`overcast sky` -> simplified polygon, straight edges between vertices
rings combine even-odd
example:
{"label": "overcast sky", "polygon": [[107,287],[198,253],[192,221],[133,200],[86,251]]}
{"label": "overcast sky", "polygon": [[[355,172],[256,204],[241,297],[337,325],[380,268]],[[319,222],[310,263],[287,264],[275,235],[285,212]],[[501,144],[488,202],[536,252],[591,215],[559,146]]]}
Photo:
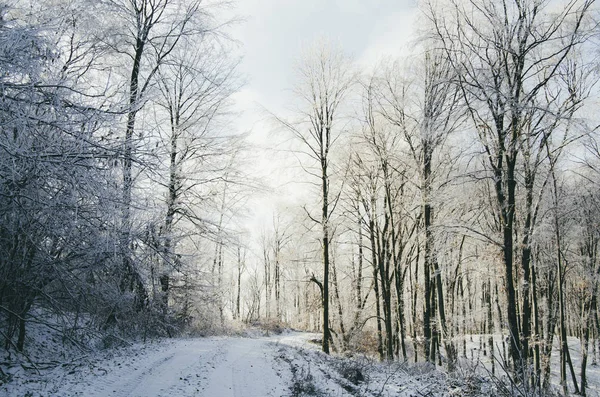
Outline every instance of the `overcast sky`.
{"label": "overcast sky", "polygon": [[276,113],[289,101],[289,89],[293,86],[294,67],[302,50],[321,38],[331,39],[337,43],[360,64],[365,65],[371,64],[382,58],[398,54],[406,43],[408,35],[412,30],[416,4],[416,0],[238,0],[236,12],[247,20],[234,28],[233,37],[240,41],[245,55],[240,70],[247,80],[247,84],[236,97],[239,106],[244,112],[243,120],[256,120],[256,103]]}

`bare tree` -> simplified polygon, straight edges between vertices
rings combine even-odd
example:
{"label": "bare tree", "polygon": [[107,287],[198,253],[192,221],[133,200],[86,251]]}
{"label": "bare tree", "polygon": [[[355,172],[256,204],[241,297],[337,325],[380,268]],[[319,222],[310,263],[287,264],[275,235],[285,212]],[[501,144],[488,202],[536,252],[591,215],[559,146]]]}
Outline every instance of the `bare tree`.
{"label": "bare tree", "polygon": [[192,230],[204,231],[210,227],[199,212],[206,208],[200,205],[194,205],[203,195],[207,195],[214,182],[226,178],[231,162],[229,158],[237,150],[230,137],[222,136],[220,126],[221,120],[227,116],[227,102],[230,96],[238,87],[235,73],[237,62],[231,58],[228,51],[209,35],[205,34],[181,38],[180,48],[174,50],[166,59],[162,69],[158,71],[158,84],[161,94],[158,105],[164,109],[167,120],[166,128],[159,128],[160,134],[157,138],[158,153],[166,169],[167,177],[156,181],[167,190],[164,219],[160,232],[162,262],[159,277],[165,306],[168,306],[169,280],[171,272],[181,270],[176,249],[177,240],[183,236],[197,235]]}
{"label": "bare tree", "polygon": [[[420,62],[422,74],[414,79],[405,79],[405,73],[396,64],[387,69],[378,88],[378,101],[380,105],[380,111],[388,122],[392,124],[408,146],[413,161],[417,170],[421,200],[424,240],[424,298],[425,302],[424,319],[425,355],[427,360],[435,361],[434,353],[437,336],[432,334],[431,322],[434,302],[437,310],[442,338],[445,344],[449,364],[455,361],[454,347],[450,344],[450,337],[446,319],[442,275],[435,250],[434,231],[434,189],[441,184],[436,182],[435,177],[440,173],[438,164],[434,163],[436,156],[451,132],[455,131],[461,122],[461,111],[458,101],[458,92],[453,82],[453,71],[443,52],[426,49]],[[432,285],[437,293],[437,303],[433,301]]]}
{"label": "bare tree", "polygon": [[302,144],[309,161],[303,167],[307,170],[316,167],[318,172],[307,171],[320,180],[320,193],[321,206],[320,217],[310,217],[316,222],[320,224],[322,233],[323,285],[322,303],[323,307],[323,335],[322,348],[324,352],[329,353],[331,336],[329,326],[329,280],[331,228],[330,221],[337,198],[332,196],[330,189],[331,163],[332,151],[341,131],[339,110],[355,79],[355,75],[347,57],[338,49],[323,43],[309,50],[298,70],[300,80],[294,91],[302,103],[301,117],[296,123],[279,119],[287,129],[291,131]]}

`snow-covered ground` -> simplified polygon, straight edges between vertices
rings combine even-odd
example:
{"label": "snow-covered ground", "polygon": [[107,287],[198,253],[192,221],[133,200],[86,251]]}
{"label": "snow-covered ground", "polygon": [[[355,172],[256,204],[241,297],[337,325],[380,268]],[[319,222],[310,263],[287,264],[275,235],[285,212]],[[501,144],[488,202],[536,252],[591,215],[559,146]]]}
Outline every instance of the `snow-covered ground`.
{"label": "snow-covered ground", "polygon": [[216,337],[168,340],[107,351],[75,360],[62,365],[37,371],[20,367],[11,369],[12,381],[0,387],[0,396],[85,396],[144,397],[159,396],[180,397],[189,396],[212,397],[351,396],[396,396],[443,395],[444,375],[424,365],[409,371],[401,364],[382,364],[366,359],[351,360],[322,354],[316,345],[309,341],[320,335],[295,332],[289,332],[281,335],[252,337]]}
{"label": "snow-covered ground", "polygon": [[181,396],[283,396],[288,393],[291,376],[286,366],[275,360],[277,351],[270,338],[237,338],[213,337],[205,338],[169,340],[145,345],[136,345],[115,351],[109,356],[89,358],[80,362],[76,366],[60,367],[38,374],[33,371],[18,371],[10,383],[0,388],[0,396],[83,396],[87,397],[162,396],[176,397]]}
{"label": "snow-covered ground", "polygon": [[[280,335],[266,336],[259,333],[245,337],[215,337],[166,340],[104,351],[36,370],[20,366],[9,368],[13,380],[0,387],[0,396],[79,396],[150,397],[154,396],[243,397],[356,396],[397,396],[401,397],[440,396],[493,395],[494,382],[490,381],[482,367],[464,365],[451,376],[426,364],[383,363],[363,357],[345,358],[333,355],[328,356],[319,351],[319,345],[310,342],[321,335],[296,332],[287,332]],[[597,396],[598,367],[590,367],[590,396]],[[475,351],[473,360],[484,364],[488,360],[477,352],[478,342],[468,342],[468,349]]]}
{"label": "snow-covered ground", "polygon": [[[489,346],[484,346],[483,343],[487,344],[489,340],[489,335],[468,335],[463,338],[466,342],[466,354],[469,360],[462,360],[463,364],[476,366],[478,372],[484,375],[490,373],[492,366]],[[587,383],[586,392],[588,397],[600,397],[600,357],[594,357],[591,344],[590,342],[588,357],[588,362],[586,371],[587,377]],[[508,343],[505,336],[497,334],[493,336],[494,344],[494,357],[496,376],[500,378],[507,375],[506,370],[502,368],[501,363],[507,355]],[[557,391],[562,391],[560,384],[560,368],[559,345],[558,338],[555,336],[553,340],[553,348],[551,358],[551,383]],[[578,384],[580,387],[581,366],[582,358],[580,340],[574,337],[569,337],[568,342],[569,350]],[[571,374],[567,367],[567,382],[570,392],[574,391]],[[463,353],[462,339],[456,341],[461,357]]]}

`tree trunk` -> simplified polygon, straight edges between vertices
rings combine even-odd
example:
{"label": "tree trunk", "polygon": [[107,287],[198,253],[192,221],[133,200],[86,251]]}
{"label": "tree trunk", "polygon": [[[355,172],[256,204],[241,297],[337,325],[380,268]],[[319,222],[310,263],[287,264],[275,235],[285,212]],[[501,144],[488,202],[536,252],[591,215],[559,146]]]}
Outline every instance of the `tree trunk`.
{"label": "tree trunk", "polygon": [[145,302],[145,291],[142,290],[139,282],[137,282],[138,277],[137,272],[132,261],[130,249],[131,241],[131,209],[133,182],[133,176],[132,176],[134,149],[133,137],[134,135],[139,93],[139,79],[142,55],[144,50],[145,42],[138,37],[136,41],[136,45],[130,79],[129,90],[129,105],[124,143],[123,166],[123,194],[120,245],[120,251],[122,258],[124,275],[121,284],[122,291],[136,291],[136,301],[134,305],[140,310]]}
{"label": "tree trunk", "polygon": [[533,334],[534,347],[533,352],[534,356],[535,388],[540,389],[542,385],[541,380],[541,361],[540,346],[541,342],[540,331],[539,305],[538,300],[537,278],[535,266],[532,269],[532,282],[531,289],[533,313],[533,323],[534,327]]}
{"label": "tree trunk", "polygon": [[237,280],[236,297],[235,312],[235,316],[237,319],[241,319],[241,311],[240,307],[241,295],[241,286],[242,264],[242,258],[240,250],[240,248],[238,245],[237,250],[238,261],[237,276]]}
{"label": "tree trunk", "polygon": [[[423,294],[424,302],[423,327],[424,331],[424,356],[426,361],[430,361],[432,340],[431,323],[431,314],[432,310],[431,293],[430,262],[431,260],[431,242],[426,234],[425,241],[425,247],[423,268],[424,286],[424,290]],[[431,216],[429,204],[428,206],[427,202],[424,206],[424,217],[426,225]],[[425,228],[427,234],[427,225]]]}
{"label": "tree trunk", "polygon": [[531,337],[531,322],[532,310],[530,301],[531,295],[532,284],[531,265],[531,255],[530,236],[533,230],[533,225],[535,221],[533,203],[533,191],[535,176],[529,168],[529,164],[525,164],[525,194],[526,198],[525,207],[526,214],[523,229],[523,235],[521,243],[522,248],[521,253],[521,265],[523,273],[523,283],[521,313],[521,333],[522,357],[524,365],[529,365],[529,344]]}
{"label": "tree trunk", "polygon": [[[507,313],[509,330],[510,348],[510,353],[515,371],[520,373],[523,368],[521,343],[517,315],[517,309],[516,294],[514,284],[513,244],[514,224],[515,198],[516,183],[515,176],[515,154],[507,162],[507,184],[508,198],[504,194],[504,189],[502,185],[502,175],[500,174],[496,180],[496,191],[502,215],[501,218],[503,226],[503,257],[505,269],[505,289],[507,297]],[[498,156],[503,157],[504,153]],[[500,164],[503,159],[499,159]]]}
{"label": "tree trunk", "polygon": [[414,260],[415,266],[414,277],[412,272],[410,273],[411,281],[411,315],[412,334],[414,354],[414,358],[415,364],[418,360],[418,354],[417,331],[417,307],[418,291],[417,287],[418,283],[419,266],[420,254],[420,245],[417,237],[417,242],[415,243],[417,248],[417,252]]}
{"label": "tree trunk", "polygon": [[586,372],[589,345],[590,331],[592,327],[592,314],[595,309],[596,311],[596,296],[595,291],[588,303],[584,309],[584,313],[586,317],[582,323],[583,328],[581,334],[581,360],[580,375],[581,395],[586,396],[587,379]]}
{"label": "tree trunk", "polygon": [[398,265],[395,270],[396,287],[397,303],[396,309],[397,311],[397,318],[399,329],[399,335],[400,349],[402,353],[402,358],[405,363],[408,360],[406,346],[406,329],[404,311],[404,273],[399,270],[401,270]]}
{"label": "tree trunk", "polygon": [[[562,257],[561,233],[559,227],[558,214],[555,213],[554,220],[557,260],[557,283],[559,306],[559,328],[560,344],[561,348],[560,353],[560,367],[561,385],[566,396],[568,394],[567,377],[566,368],[568,363],[572,375],[575,394],[579,394],[579,390],[576,378],[573,369],[567,342],[567,335],[565,314],[564,279],[564,269]],[[554,179],[555,210],[559,209],[558,208],[557,196],[558,197],[556,180]]]}
{"label": "tree trunk", "polygon": [[495,374],[495,362],[494,341],[493,337],[494,331],[493,312],[491,294],[491,281],[492,280],[488,279],[485,290],[485,300],[487,312],[487,324],[488,342],[490,354],[491,364],[491,370],[493,377]]}
{"label": "tree trunk", "polygon": [[369,221],[369,227],[370,237],[372,256],[372,260],[374,283],[374,287],[376,306],[377,333],[378,347],[378,352],[380,360],[383,361],[384,359],[383,344],[382,333],[381,318],[380,297],[378,275],[378,264],[376,244],[375,229],[375,223],[373,219],[374,214],[372,209],[371,217]]}
{"label": "tree trunk", "polygon": [[337,304],[338,314],[338,319],[340,327],[340,336],[339,340],[341,340],[342,346],[342,351],[345,351],[347,348],[346,343],[346,331],[344,323],[342,303],[340,297],[339,288],[336,270],[335,261],[331,261],[331,269],[332,281],[334,288],[334,297]]}
{"label": "tree trunk", "polygon": [[274,288],[275,296],[276,318],[279,323],[282,319],[281,310],[281,280],[280,257],[280,246],[279,236],[276,237],[276,239],[274,270]]}
{"label": "tree trunk", "polygon": [[322,176],[322,215],[321,219],[322,229],[322,242],[323,264],[323,331],[322,350],[327,354],[331,353],[329,343],[330,343],[329,314],[329,267],[330,263],[329,252],[329,216],[328,193],[328,185],[327,162],[326,157],[322,157],[321,164]]}
{"label": "tree trunk", "polygon": [[[389,227],[389,214],[386,213],[384,217],[384,227],[381,233],[376,222],[375,226],[377,233],[378,268],[379,272],[381,293],[383,304],[385,335],[385,354],[388,361],[393,361],[393,331],[391,315],[391,285],[389,273],[391,255],[389,251],[388,231]],[[374,208],[376,202],[372,201],[372,207]]]}

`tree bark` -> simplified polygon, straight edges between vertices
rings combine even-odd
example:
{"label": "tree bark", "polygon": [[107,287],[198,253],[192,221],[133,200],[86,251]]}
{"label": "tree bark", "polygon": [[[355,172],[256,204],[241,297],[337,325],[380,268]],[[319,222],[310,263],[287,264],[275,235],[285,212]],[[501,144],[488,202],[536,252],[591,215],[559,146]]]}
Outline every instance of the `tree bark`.
{"label": "tree bark", "polygon": [[322,229],[322,243],[323,265],[323,334],[322,349],[326,354],[330,353],[329,339],[331,338],[329,326],[329,268],[330,264],[329,251],[329,200],[328,177],[327,169],[328,171],[327,156],[321,156],[321,163],[322,201],[322,215],[321,219]]}

